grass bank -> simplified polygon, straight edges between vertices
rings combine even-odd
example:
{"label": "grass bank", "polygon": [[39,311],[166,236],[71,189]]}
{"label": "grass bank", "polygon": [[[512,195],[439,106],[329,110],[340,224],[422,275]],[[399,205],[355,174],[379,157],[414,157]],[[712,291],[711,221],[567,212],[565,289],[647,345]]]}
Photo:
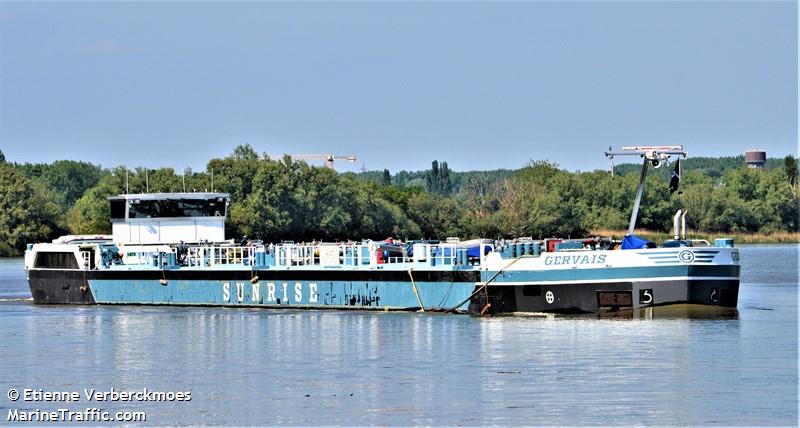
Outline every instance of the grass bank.
{"label": "grass bank", "polygon": [[[793,243],[800,243],[800,233],[794,232],[752,233],[724,232],[708,232],[687,230],[687,237],[691,239],[705,239],[713,244],[715,238],[729,237],[734,239],[735,243],[740,244],[770,244]],[[672,239],[671,233],[652,231],[637,228],[636,233],[637,236],[656,242],[662,242],[668,239]],[[624,237],[626,230],[617,230],[603,229],[591,231],[591,234],[597,236],[613,236],[619,238]]]}

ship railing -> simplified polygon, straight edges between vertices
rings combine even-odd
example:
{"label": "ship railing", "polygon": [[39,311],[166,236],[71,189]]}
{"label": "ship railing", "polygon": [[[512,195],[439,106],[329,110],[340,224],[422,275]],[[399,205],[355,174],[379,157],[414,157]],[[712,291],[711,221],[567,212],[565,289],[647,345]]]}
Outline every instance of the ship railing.
{"label": "ship railing", "polygon": [[190,267],[207,267],[211,262],[210,255],[212,254],[211,247],[205,246],[201,247],[191,247],[187,249],[186,264]]}
{"label": "ship railing", "polygon": [[255,260],[255,247],[247,246],[248,247],[237,246],[233,247],[213,247],[213,255],[212,260],[214,265],[252,265]]}
{"label": "ship railing", "polygon": [[[255,265],[255,254],[258,248],[254,246],[221,246],[207,245],[205,246],[191,246],[187,248],[186,257],[178,263],[190,267],[208,267],[218,265]],[[153,265],[160,268],[168,259],[165,253],[174,253],[174,260],[178,261],[176,249],[160,247],[152,247],[152,250],[145,250],[138,248],[134,251],[125,251],[124,265]]]}
{"label": "ship railing", "polygon": [[[185,257],[180,262],[183,266],[194,267],[209,267],[217,265],[229,265],[252,266],[256,265],[256,252],[265,252],[273,254],[270,258],[276,267],[319,266],[331,267],[336,266],[354,267],[393,264],[410,264],[426,266],[454,265],[464,263],[459,257],[458,245],[454,244],[415,244],[413,258],[403,255],[383,257],[378,256],[379,247],[374,243],[350,243],[346,244],[279,244],[268,248],[252,246],[222,246],[206,245],[188,247]],[[139,249],[135,252],[128,252],[123,262],[127,265],[148,265],[156,263],[152,260],[163,260],[160,256],[164,249],[154,249],[154,251],[143,251]],[[484,244],[482,248],[481,264],[483,260],[484,246],[490,247],[490,252],[494,246]],[[176,253],[174,248],[171,253]]]}
{"label": "ship railing", "polygon": [[463,263],[459,256],[458,244],[452,243],[430,244],[415,245],[413,258],[403,255],[379,256],[380,247],[374,243],[320,244],[280,244],[266,248],[247,246],[200,246],[188,248],[184,263],[190,267],[207,267],[217,265],[256,265],[256,251],[266,252],[273,254],[272,262],[276,267],[283,268],[304,266],[345,267],[375,266],[397,264],[410,264],[428,266],[458,265]]}
{"label": "ship railing", "polygon": [[318,245],[279,244],[273,248],[275,256],[275,263],[277,267],[309,266],[338,266],[343,265],[356,266],[369,265],[373,253],[367,245],[360,244]]}
{"label": "ship railing", "polygon": [[134,264],[139,265],[150,265],[158,262],[154,262],[154,258],[156,261],[161,251],[141,251],[135,253],[135,256],[129,257],[125,260],[125,264],[128,265]]}
{"label": "ship railing", "polygon": [[411,261],[412,260],[408,257],[404,256],[391,256],[386,259],[386,262],[390,264],[397,263],[407,263]]}
{"label": "ship railing", "polygon": [[426,266],[455,265],[458,260],[458,245],[454,243],[444,243],[442,244],[415,244],[413,247],[413,254],[412,259],[415,264]]}
{"label": "ship railing", "polygon": [[212,265],[252,265],[255,260],[255,247],[249,247],[235,246],[233,247],[211,247],[211,255],[210,259]]}
{"label": "ship railing", "polygon": [[374,249],[370,249],[370,245],[361,244],[357,244],[344,244],[340,245],[341,257],[342,264],[346,266],[359,266],[370,265],[372,260],[371,256],[374,252]]}
{"label": "ship railing", "polygon": [[348,243],[346,244],[314,244],[310,245],[300,244],[278,244],[271,250],[275,253],[274,260],[276,267],[317,266],[333,267],[338,266],[349,266],[353,267],[364,266],[373,266],[390,263],[407,263],[411,260],[405,256],[391,256],[387,258],[378,257],[379,247],[374,243]]}
{"label": "ship railing", "polygon": [[275,247],[276,257],[276,265],[285,267],[292,266],[300,266],[315,265],[319,264],[319,251],[315,245],[299,245],[289,244],[287,245],[279,245]]}
{"label": "ship railing", "polygon": [[166,252],[163,248],[153,247],[150,251],[139,248],[133,250],[126,246],[120,249],[120,251],[123,255],[123,264],[127,266],[146,265],[153,265],[153,262],[157,264],[157,260],[160,254]]}
{"label": "ship railing", "polygon": [[190,267],[208,267],[218,265],[253,265],[255,262],[255,257],[256,247],[252,246],[201,246],[197,247],[188,247],[185,262]]}

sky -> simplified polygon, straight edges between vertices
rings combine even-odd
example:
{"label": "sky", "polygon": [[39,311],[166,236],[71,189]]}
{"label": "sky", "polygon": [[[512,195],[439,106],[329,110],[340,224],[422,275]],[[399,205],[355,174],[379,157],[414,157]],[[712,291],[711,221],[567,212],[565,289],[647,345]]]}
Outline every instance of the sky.
{"label": "sky", "polygon": [[522,167],[531,160],[546,159],[572,171],[608,168],[603,152],[610,146],[683,144],[691,156],[738,155],[751,148],[765,149],[772,158],[798,153],[798,13],[796,1],[725,2],[581,1],[575,2],[391,2],[304,2],[0,3],[0,150],[13,162],[50,162],[60,159],[84,160],[107,167],[122,165],[204,170],[208,159],[229,155],[237,144],[251,144],[258,153],[357,155],[356,164],[336,163],[338,171],[427,169],[435,158],[456,171]]}

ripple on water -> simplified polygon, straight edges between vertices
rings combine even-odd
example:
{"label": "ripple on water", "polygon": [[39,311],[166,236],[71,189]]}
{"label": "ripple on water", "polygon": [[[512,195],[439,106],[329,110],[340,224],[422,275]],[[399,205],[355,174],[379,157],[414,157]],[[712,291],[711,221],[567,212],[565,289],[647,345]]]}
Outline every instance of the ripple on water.
{"label": "ripple on water", "polygon": [[[613,425],[744,425],[795,424],[797,420],[797,270],[780,268],[796,253],[796,247],[742,247],[743,274],[739,310],[732,313],[698,311],[690,306],[616,314],[605,320],[596,316],[558,317],[525,316],[482,319],[463,316],[323,311],[279,311],[209,308],[35,306],[30,303],[20,261],[0,261],[0,314],[0,377],[8,387],[26,386],[53,389],[108,388],[192,391],[192,402],[170,405],[136,404],[132,408],[148,410],[148,423],[219,424],[382,425]],[[108,402],[110,410],[131,408]]]}

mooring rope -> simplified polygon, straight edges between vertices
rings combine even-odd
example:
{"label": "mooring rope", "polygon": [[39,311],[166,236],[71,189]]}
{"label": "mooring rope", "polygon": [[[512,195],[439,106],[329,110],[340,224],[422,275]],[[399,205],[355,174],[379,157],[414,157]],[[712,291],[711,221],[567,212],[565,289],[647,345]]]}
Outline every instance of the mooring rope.
{"label": "mooring rope", "polygon": [[412,273],[413,268],[409,268],[408,271],[409,276],[411,280],[413,290],[420,306],[421,310],[421,312],[425,312],[425,309],[423,304],[414,279]]}
{"label": "mooring rope", "polygon": [[83,282],[81,286],[79,288],[81,292],[86,293],[88,290],[88,282],[87,277],[86,270],[83,270]]}
{"label": "mooring rope", "polygon": [[[445,311],[446,312],[452,312],[470,300],[479,293],[485,289],[487,293],[487,301],[488,299],[488,291],[487,286],[492,282],[503,272],[510,267],[519,260],[522,258],[515,258],[509,263],[501,269],[496,272],[489,280],[485,282],[478,288],[467,298],[456,305]],[[485,306],[482,313],[487,309]]]}

